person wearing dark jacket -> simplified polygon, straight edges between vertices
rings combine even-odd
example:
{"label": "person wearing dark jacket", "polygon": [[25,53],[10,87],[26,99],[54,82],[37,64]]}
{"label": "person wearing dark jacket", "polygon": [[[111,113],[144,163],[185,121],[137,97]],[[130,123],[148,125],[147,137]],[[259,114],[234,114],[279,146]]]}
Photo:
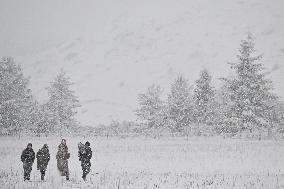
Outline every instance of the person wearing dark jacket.
{"label": "person wearing dark jacket", "polygon": [[45,173],[47,168],[48,163],[50,159],[50,156],[48,147],[47,143],[46,145],[45,143],[41,149],[40,148],[36,155],[37,161],[37,169],[40,170],[41,176],[41,180],[44,180]]}
{"label": "person wearing dark jacket", "polygon": [[90,162],[92,155],[92,151],[90,147],[90,143],[88,141],[84,144],[86,145],[81,145],[81,143],[78,145],[79,149],[78,155],[79,159],[80,162],[81,160],[81,165],[83,173],[83,177],[82,175],[83,180],[86,180],[86,177],[89,172],[90,172],[91,162]]}
{"label": "person wearing dark jacket", "polygon": [[69,180],[69,175],[68,160],[70,157],[70,153],[68,152],[68,148],[66,144],[66,140],[64,139],[62,139],[62,141],[60,145],[58,147],[58,151],[56,156],[57,162],[57,167],[61,175],[62,176],[66,176],[66,180]]}
{"label": "person wearing dark jacket", "polygon": [[32,170],[32,166],[34,162],[35,158],[35,153],[32,148],[32,144],[30,143],[28,143],[27,148],[24,150],[23,151],[21,156],[21,160],[23,163],[24,174],[24,178],[25,182],[26,180],[30,180],[30,174]]}

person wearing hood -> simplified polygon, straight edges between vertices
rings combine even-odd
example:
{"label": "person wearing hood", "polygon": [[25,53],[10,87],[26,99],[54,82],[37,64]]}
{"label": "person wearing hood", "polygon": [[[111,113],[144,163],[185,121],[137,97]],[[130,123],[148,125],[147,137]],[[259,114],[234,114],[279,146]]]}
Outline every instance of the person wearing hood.
{"label": "person wearing hood", "polygon": [[80,162],[81,160],[81,165],[83,173],[83,175],[82,177],[85,182],[87,174],[90,172],[91,162],[90,162],[92,155],[92,151],[90,147],[90,143],[87,141],[84,145],[80,143],[79,144],[78,146],[79,150],[78,154],[79,160]]}
{"label": "person wearing hood", "polygon": [[66,140],[64,139],[62,139],[61,143],[58,147],[58,151],[56,156],[57,162],[57,167],[61,175],[62,176],[66,176],[66,180],[69,180],[69,175],[68,160],[70,157],[70,153],[68,152],[68,148],[66,144]]}
{"label": "person wearing hood", "polygon": [[45,172],[46,172],[48,163],[50,159],[49,149],[47,144],[44,144],[42,148],[40,149],[39,150],[36,155],[37,161],[37,169],[40,170],[41,176],[41,180],[44,180]]}
{"label": "person wearing hood", "polygon": [[23,162],[24,176],[24,180],[27,181],[25,180],[30,180],[30,174],[32,170],[32,166],[34,162],[35,158],[35,153],[33,149],[32,148],[32,144],[30,143],[28,143],[27,148],[24,150],[23,151],[21,157],[21,161]]}

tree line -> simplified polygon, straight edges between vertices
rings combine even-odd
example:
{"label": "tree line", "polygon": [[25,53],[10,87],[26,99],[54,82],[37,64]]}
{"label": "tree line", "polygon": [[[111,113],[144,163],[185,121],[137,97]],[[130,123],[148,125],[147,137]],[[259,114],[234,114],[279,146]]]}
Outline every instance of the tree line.
{"label": "tree line", "polygon": [[284,133],[284,104],[280,97],[273,92],[273,83],[268,77],[269,72],[265,71],[265,67],[260,61],[263,56],[255,55],[254,40],[250,33],[247,38],[241,41],[236,63],[228,63],[234,74],[228,77],[220,78],[222,86],[217,88],[212,85],[212,76],[207,69],[202,70],[194,85],[190,85],[187,79],[182,75],[178,75],[170,86],[170,91],[166,99],[162,99],[163,90],[159,85],[153,84],[143,93],[138,95],[138,102],[139,106],[135,111],[139,122],[123,122],[113,121],[108,125],[100,125],[96,127],[82,127],[76,119],[77,108],[81,106],[77,96],[71,88],[73,83],[62,69],[46,89],[49,98],[43,103],[39,103],[33,95],[29,85],[30,79],[24,76],[21,68],[12,57],[3,57],[0,61],[0,135],[7,135],[12,136],[31,133],[38,136],[75,134],[84,135],[122,136],[151,134],[160,135],[167,133],[181,135],[227,135],[231,136],[244,134],[259,137],[264,134],[270,136],[274,133]]}
{"label": "tree line", "polygon": [[269,73],[265,71],[265,66],[260,62],[262,55],[255,55],[254,40],[252,35],[248,34],[247,38],[241,41],[236,63],[229,63],[230,67],[234,74],[228,77],[220,78],[222,82],[222,86],[217,89],[212,84],[212,77],[207,69],[201,71],[199,77],[195,82],[194,87],[190,86],[187,79],[183,75],[179,75],[172,83],[166,100],[162,100],[162,88],[158,85],[154,84],[148,88],[146,92],[139,94],[138,99],[139,106],[135,112],[140,122],[140,125],[146,130],[150,130],[160,133],[164,131],[174,133],[188,135],[217,135],[222,134],[231,136],[240,135],[247,135],[260,137],[263,135],[270,136],[274,133],[283,133],[284,117],[284,104],[279,96],[273,92],[273,88],[272,81],[267,77]]}
{"label": "tree line", "polygon": [[78,98],[70,88],[72,84],[69,77],[67,77],[65,72],[62,70],[50,84],[50,86],[46,88],[48,94],[48,98],[45,103],[39,103],[32,94],[32,92],[29,86],[29,78],[24,77],[21,67],[16,63],[12,57],[3,57],[0,61],[0,135],[7,135],[12,136],[24,134],[31,134],[39,136],[42,135],[48,135],[55,134],[60,135],[67,134],[75,130],[78,125],[78,123],[75,118],[76,110],[80,105]]}

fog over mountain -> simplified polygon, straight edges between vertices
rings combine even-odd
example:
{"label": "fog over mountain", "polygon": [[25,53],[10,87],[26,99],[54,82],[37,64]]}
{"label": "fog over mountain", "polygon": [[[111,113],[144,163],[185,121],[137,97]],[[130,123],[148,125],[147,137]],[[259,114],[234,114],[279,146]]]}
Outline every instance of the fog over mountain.
{"label": "fog over mountain", "polygon": [[[210,0],[195,1],[191,0],[157,0],[153,1],[109,0],[103,2],[97,1],[68,1],[64,0],[40,3],[36,1],[30,1],[20,2],[23,6],[16,5],[14,1],[3,1],[5,9],[1,6],[0,29],[1,55],[12,55],[23,67],[25,74],[31,77],[31,87],[35,96],[43,103],[47,98],[46,88],[62,67],[75,83],[74,88],[82,104],[78,117],[80,122],[84,125],[96,125],[100,123],[109,123],[112,119],[125,120],[135,120],[134,110],[137,106],[137,95],[142,92],[153,83],[161,85],[164,89],[165,96],[174,78],[180,73],[187,77],[191,85],[196,80],[201,69],[206,68],[212,73],[215,86],[221,85],[217,78],[230,75],[230,70],[227,62],[236,60],[240,41],[245,38],[247,32],[253,33],[256,39],[256,48],[259,54],[264,54],[263,61],[274,82],[275,92],[284,97],[284,86],[280,84],[284,78],[283,74],[284,46],[284,2],[280,0],[264,0],[234,1],[220,0],[212,4]],[[33,10],[30,5],[36,5],[37,9]],[[16,20],[19,26],[13,25]]]}

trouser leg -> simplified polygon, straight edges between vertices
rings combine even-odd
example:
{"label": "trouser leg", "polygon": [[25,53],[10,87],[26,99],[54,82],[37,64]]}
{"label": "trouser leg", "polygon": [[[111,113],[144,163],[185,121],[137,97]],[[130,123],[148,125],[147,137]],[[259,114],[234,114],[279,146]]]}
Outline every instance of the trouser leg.
{"label": "trouser leg", "polygon": [[41,171],[41,180],[44,180],[45,174],[45,170],[41,170],[40,173]]}
{"label": "trouser leg", "polygon": [[85,171],[85,175],[88,175],[90,171],[91,163],[92,162],[87,162],[86,164]]}
{"label": "trouser leg", "polygon": [[32,168],[31,166],[28,166],[27,171],[27,180],[30,180],[30,175]]}
{"label": "trouser leg", "polygon": [[24,163],[23,168],[24,166],[24,180],[30,180],[30,175],[32,168],[32,164]]}
{"label": "trouser leg", "polygon": [[84,181],[86,179],[86,177],[90,171],[90,169],[91,163],[87,161],[86,162],[82,162],[81,167],[82,165],[83,176],[82,177]]}
{"label": "trouser leg", "polygon": [[68,164],[68,160],[64,160],[62,164],[63,166],[63,175],[67,176],[66,177],[66,180],[69,180],[69,171]]}
{"label": "trouser leg", "polygon": [[82,176],[83,180],[86,180],[86,172],[84,167],[82,167],[83,175]]}
{"label": "trouser leg", "polygon": [[24,172],[24,180],[27,180],[27,175],[25,171]]}
{"label": "trouser leg", "polygon": [[67,180],[69,180],[69,171],[68,167],[65,171],[66,179]]}
{"label": "trouser leg", "polygon": [[27,165],[23,164],[24,174],[24,180],[27,180],[27,177],[26,166]]}

